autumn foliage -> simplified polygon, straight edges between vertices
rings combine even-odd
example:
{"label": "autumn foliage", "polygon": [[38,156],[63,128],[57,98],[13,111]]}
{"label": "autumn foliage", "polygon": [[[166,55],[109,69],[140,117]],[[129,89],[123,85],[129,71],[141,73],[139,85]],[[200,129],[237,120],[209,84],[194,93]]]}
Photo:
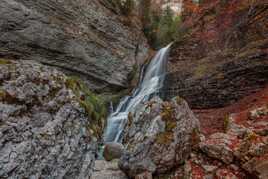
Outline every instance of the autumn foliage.
{"label": "autumn foliage", "polygon": [[227,0],[229,1],[221,0],[204,0],[199,3],[196,3],[191,0],[184,0],[183,22],[183,28],[189,29],[190,35],[195,38],[201,40],[207,49],[214,48],[222,48],[227,46],[229,47],[240,48],[246,44],[242,42],[246,42],[251,39],[264,39],[263,34],[268,30],[266,25],[267,11],[267,2],[260,0]]}

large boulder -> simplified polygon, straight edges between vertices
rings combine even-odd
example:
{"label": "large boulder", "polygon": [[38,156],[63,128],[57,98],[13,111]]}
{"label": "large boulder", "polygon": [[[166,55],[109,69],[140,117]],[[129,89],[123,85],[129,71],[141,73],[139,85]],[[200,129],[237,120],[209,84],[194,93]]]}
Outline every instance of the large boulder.
{"label": "large boulder", "polygon": [[103,154],[103,158],[104,156],[105,160],[110,161],[114,159],[119,159],[123,154],[124,150],[124,146],[122,144],[114,142],[108,142],[110,143],[106,143],[104,147]]}
{"label": "large boulder", "polygon": [[75,179],[73,178],[82,179],[89,178],[92,173],[97,147],[97,136],[94,132],[94,120],[88,116],[84,108],[83,109],[73,90],[67,87],[68,78],[62,73],[32,61],[7,61],[0,58],[0,178],[50,178],[59,179],[64,178]]}
{"label": "large boulder", "polygon": [[126,151],[119,162],[119,166],[128,176],[132,177],[144,173],[164,173],[185,161],[190,154],[192,145],[198,140],[199,122],[195,117],[185,101],[178,97],[168,102],[164,102],[159,98],[155,98],[145,104],[141,104],[137,111],[133,114],[129,115],[128,123],[124,132],[123,144],[128,147]]}
{"label": "large boulder", "polygon": [[141,64],[146,57],[148,48],[145,37],[142,33],[141,28],[137,19],[131,20],[113,11],[113,7],[105,0],[66,0],[62,1],[54,0],[44,0],[40,1],[32,0],[0,0],[0,35],[0,56],[8,58],[21,59],[29,59],[41,62],[47,65],[57,67],[66,72],[83,78],[92,89],[103,91],[112,91],[127,87],[128,78],[135,72],[137,65]]}

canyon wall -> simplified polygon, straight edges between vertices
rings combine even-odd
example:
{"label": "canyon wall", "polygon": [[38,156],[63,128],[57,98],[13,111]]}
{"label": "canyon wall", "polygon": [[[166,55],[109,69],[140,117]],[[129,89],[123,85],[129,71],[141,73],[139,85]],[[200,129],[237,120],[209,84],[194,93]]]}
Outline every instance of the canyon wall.
{"label": "canyon wall", "polygon": [[131,18],[125,17],[118,13],[117,8],[111,5],[109,1],[101,0],[67,0],[63,1],[49,0],[36,1],[34,0],[2,0],[0,3],[0,34],[0,57],[12,59],[24,59],[37,61],[47,65],[56,67],[69,74],[81,77],[87,82],[91,89],[101,92],[106,91],[116,91],[120,89],[128,87],[129,75],[135,71],[137,65],[141,64],[146,57],[148,48],[147,42],[140,30],[141,26],[136,18]]}
{"label": "canyon wall", "polygon": [[167,74],[166,91],[168,98],[177,95],[184,97],[190,104],[191,108],[209,108],[222,107],[232,103],[243,97],[255,92],[264,87],[268,84],[268,29],[267,24],[268,8],[268,4],[263,1],[256,1],[252,2],[235,0],[227,1],[205,1],[199,5],[186,0],[184,6],[185,10],[183,16],[184,21],[181,28],[181,32],[184,36],[175,43],[172,48],[169,63],[169,74]]}

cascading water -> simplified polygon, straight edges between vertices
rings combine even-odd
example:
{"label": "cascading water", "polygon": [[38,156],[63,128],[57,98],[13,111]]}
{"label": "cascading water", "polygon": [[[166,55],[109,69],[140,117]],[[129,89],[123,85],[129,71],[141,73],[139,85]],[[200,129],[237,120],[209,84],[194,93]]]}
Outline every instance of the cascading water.
{"label": "cascading water", "polygon": [[162,87],[166,71],[166,67],[168,52],[171,45],[171,44],[159,50],[155,57],[152,60],[148,66],[145,72],[142,72],[140,81],[138,87],[134,91],[133,96],[127,96],[121,100],[117,108],[108,118],[106,130],[104,134],[104,142],[121,142],[122,133],[125,125],[127,121],[129,112],[134,112],[138,104],[142,103],[149,100],[153,95],[157,94]]}

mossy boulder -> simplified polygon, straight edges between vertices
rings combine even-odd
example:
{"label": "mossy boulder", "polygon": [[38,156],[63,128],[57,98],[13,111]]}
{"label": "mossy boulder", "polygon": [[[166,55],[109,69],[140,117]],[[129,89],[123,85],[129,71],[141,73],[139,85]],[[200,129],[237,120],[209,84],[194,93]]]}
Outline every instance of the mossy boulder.
{"label": "mossy boulder", "polygon": [[152,100],[145,104],[141,104],[133,115],[129,115],[130,121],[126,126],[123,140],[123,144],[127,146],[127,150],[121,158],[119,164],[120,167],[128,176],[133,177],[144,172],[150,172],[156,174],[162,174],[169,171],[177,165],[184,162],[190,154],[192,145],[196,145],[199,132],[199,122],[184,100],[178,97],[164,103],[160,98],[156,97],[152,99]]}

